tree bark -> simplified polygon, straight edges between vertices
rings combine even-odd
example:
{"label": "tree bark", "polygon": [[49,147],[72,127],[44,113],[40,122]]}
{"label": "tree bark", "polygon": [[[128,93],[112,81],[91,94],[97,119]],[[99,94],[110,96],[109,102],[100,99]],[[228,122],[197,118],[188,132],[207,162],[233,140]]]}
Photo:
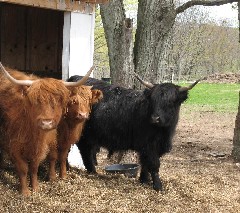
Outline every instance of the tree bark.
{"label": "tree bark", "polygon": [[123,2],[123,0],[111,0],[108,4],[100,5],[100,11],[103,23],[104,30],[107,43],[108,47],[108,51],[110,66],[110,72],[111,82],[118,85],[126,87],[131,87],[132,83],[132,76],[131,74],[133,70],[133,37],[132,33],[133,27],[132,20],[125,17],[125,12]]}
{"label": "tree bark", "polygon": [[240,91],[239,93],[239,103],[238,112],[236,117],[234,133],[233,142],[233,146],[232,155],[235,160],[239,162],[240,162]]}
{"label": "tree bark", "polygon": [[174,7],[173,1],[165,0],[155,0],[149,1],[143,0],[139,0],[137,23],[137,27],[135,39],[134,52],[134,60],[135,70],[142,78],[146,79],[152,83],[159,83],[160,79],[160,65],[162,54],[164,49],[164,45],[168,38],[176,17],[176,11]]}
{"label": "tree bark", "polygon": [[238,2],[238,16],[239,30],[239,44],[240,42],[240,0]]}

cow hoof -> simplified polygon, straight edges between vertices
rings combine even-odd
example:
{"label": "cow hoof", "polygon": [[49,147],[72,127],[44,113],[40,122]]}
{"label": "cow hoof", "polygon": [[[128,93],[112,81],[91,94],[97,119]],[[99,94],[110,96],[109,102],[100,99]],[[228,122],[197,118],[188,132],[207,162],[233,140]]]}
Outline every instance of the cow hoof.
{"label": "cow hoof", "polygon": [[97,172],[95,171],[87,171],[88,174],[97,175]]}
{"label": "cow hoof", "polygon": [[157,184],[153,184],[153,189],[158,192],[161,191],[163,191],[163,187],[161,182]]}
{"label": "cow hoof", "polygon": [[32,187],[33,191],[37,192],[39,190],[39,186],[37,185]]}
{"label": "cow hoof", "polygon": [[149,177],[149,175],[140,175],[140,176],[139,180],[141,184],[149,184],[151,181]]}
{"label": "cow hoof", "polygon": [[50,178],[49,176],[49,181],[52,182],[56,181],[56,176],[51,176]]}
{"label": "cow hoof", "polygon": [[64,175],[60,175],[60,178],[64,180],[67,179],[67,175],[66,174]]}
{"label": "cow hoof", "polygon": [[26,197],[31,195],[31,191],[29,189],[25,189],[21,191],[21,194]]}
{"label": "cow hoof", "polygon": [[139,179],[140,183],[146,185],[148,185],[152,182],[149,180],[145,180]]}

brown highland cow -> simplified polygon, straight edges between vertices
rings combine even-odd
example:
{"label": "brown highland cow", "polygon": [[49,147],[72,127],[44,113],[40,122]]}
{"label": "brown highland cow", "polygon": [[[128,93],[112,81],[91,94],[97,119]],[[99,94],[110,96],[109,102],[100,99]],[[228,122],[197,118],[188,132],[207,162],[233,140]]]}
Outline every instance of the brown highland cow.
{"label": "brown highland cow", "polygon": [[[83,80],[79,81],[75,84],[71,82],[65,82],[51,78],[39,78],[35,76],[22,73],[14,70],[8,69],[8,73],[0,62],[0,68],[2,72],[0,75],[0,116],[1,120],[0,127],[0,146],[1,154],[4,150],[10,157],[15,166],[18,175],[20,180],[20,192],[24,195],[30,195],[30,191],[27,182],[27,175],[29,170],[31,180],[30,181],[33,190],[38,191],[38,186],[37,173],[40,162],[45,159],[45,158],[49,152],[50,159],[55,159],[57,154],[57,126],[62,116],[66,109],[67,104],[69,100],[70,90],[66,87],[73,87],[82,85],[90,75],[92,70],[91,68]],[[49,179],[55,179],[50,172]]]}
{"label": "brown highland cow", "polygon": [[[69,101],[67,105],[67,109],[65,114],[62,118],[58,126],[58,150],[60,166],[60,178],[66,178],[67,176],[66,168],[66,164],[68,153],[70,149],[71,145],[75,144],[80,138],[85,122],[89,117],[91,110],[92,105],[100,100],[103,96],[101,91],[96,89],[91,91],[92,86],[78,86],[80,87],[70,88],[71,93]],[[54,163],[50,166],[50,170],[54,169]]]}

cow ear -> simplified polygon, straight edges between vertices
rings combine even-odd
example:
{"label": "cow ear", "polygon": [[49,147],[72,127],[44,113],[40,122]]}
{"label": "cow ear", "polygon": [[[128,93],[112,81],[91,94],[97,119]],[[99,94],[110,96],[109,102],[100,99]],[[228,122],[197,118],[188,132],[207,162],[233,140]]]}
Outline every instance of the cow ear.
{"label": "cow ear", "polygon": [[92,92],[92,104],[96,103],[102,99],[103,98],[103,94],[102,91],[95,89],[91,90]]}
{"label": "cow ear", "polygon": [[26,96],[28,92],[30,89],[30,87],[28,86],[20,86],[19,89],[20,94],[24,96]]}
{"label": "cow ear", "polygon": [[151,96],[152,90],[147,88],[144,90],[144,95],[148,98]]}
{"label": "cow ear", "polygon": [[178,101],[180,104],[184,102],[188,97],[188,91],[181,91],[180,93],[179,91],[178,100]]}

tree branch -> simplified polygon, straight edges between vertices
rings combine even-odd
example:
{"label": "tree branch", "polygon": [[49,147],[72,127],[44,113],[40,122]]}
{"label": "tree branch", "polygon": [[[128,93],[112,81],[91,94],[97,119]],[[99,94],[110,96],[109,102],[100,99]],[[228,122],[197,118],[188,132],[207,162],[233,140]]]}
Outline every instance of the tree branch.
{"label": "tree branch", "polygon": [[240,0],[205,0],[207,1],[203,0],[191,0],[187,2],[180,6],[176,9],[176,13],[178,14],[183,12],[187,9],[193,6],[201,5],[204,6],[218,6],[230,3],[238,2]]}

